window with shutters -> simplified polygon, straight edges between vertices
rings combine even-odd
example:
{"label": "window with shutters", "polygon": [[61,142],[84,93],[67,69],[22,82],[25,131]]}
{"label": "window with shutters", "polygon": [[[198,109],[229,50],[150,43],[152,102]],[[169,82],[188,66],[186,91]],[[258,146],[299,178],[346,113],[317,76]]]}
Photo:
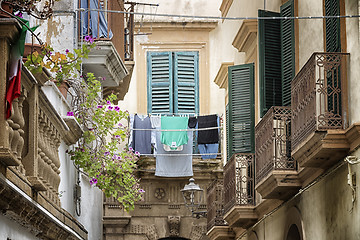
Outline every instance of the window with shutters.
{"label": "window with shutters", "polygon": [[[325,21],[325,33],[326,37],[325,42],[326,40],[325,48],[326,46],[326,52],[341,52],[341,46],[340,25],[340,18],[326,18]],[[340,5],[339,0],[325,0],[324,4],[325,16],[339,16],[340,14]]]}
{"label": "window with shutters", "polygon": [[147,108],[149,113],[199,113],[198,88],[199,83],[198,64],[198,52],[190,52],[148,52],[147,55],[148,98]]}
{"label": "window with shutters", "polygon": [[[261,116],[265,115],[269,108],[273,106],[289,106],[291,103],[291,81],[295,74],[295,59],[294,20],[286,19],[288,20],[260,20],[258,25],[259,29],[259,59],[260,81],[260,114]],[[258,10],[259,17],[290,17],[294,16],[294,5],[293,0],[290,0],[280,7],[280,13],[262,10]]]}
{"label": "window with shutters", "polygon": [[254,63],[241,65],[231,66],[228,68],[229,98],[229,102],[226,115],[227,119],[227,149],[228,159],[235,153],[253,153],[255,148],[254,143],[254,121],[255,117],[254,98]]}

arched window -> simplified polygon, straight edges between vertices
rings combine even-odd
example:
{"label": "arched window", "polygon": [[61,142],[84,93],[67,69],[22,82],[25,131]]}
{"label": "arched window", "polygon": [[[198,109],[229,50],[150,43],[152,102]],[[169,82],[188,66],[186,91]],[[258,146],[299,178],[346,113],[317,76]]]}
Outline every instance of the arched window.
{"label": "arched window", "polygon": [[286,239],[287,240],[301,240],[300,232],[299,231],[298,227],[294,224],[292,224],[289,229],[288,232]]}

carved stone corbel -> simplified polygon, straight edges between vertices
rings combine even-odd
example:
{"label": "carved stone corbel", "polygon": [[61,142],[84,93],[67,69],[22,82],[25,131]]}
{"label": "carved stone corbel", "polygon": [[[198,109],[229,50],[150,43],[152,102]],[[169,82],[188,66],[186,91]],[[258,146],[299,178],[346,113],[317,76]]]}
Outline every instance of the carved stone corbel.
{"label": "carved stone corbel", "polygon": [[169,233],[169,234],[171,237],[175,236],[179,236],[180,234],[180,225],[181,217],[179,216],[168,216]]}

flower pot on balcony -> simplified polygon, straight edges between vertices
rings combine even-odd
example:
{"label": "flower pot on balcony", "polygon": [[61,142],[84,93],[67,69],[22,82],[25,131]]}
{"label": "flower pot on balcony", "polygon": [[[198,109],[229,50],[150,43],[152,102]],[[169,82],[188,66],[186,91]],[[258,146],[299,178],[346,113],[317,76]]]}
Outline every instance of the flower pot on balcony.
{"label": "flower pot on balcony", "polygon": [[11,16],[10,15],[6,13],[7,12],[9,13],[13,13],[13,5],[7,2],[2,2],[1,4],[1,8],[5,11],[7,11],[5,12],[2,12],[4,11],[0,10],[0,18],[11,18]]}
{"label": "flower pot on balcony", "polygon": [[24,63],[27,59],[27,56],[31,54],[32,52],[36,52],[41,53],[42,49],[42,46],[39,44],[25,43],[25,45],[23,57],[23,59]]}
{"label": "flower pot on balcony", "polygon": [[68,82],[66,81],[64,81],[60,83],[60,85],[57,84],[59,90],[65,98],[66,100],[67,96],[68,90],[70,86]]}

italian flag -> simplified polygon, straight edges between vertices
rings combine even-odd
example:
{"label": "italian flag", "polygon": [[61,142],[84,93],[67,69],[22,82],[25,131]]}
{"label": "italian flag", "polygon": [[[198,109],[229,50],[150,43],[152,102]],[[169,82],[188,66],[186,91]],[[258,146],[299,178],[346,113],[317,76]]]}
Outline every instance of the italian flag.
{"label": "italian flag", "polygon": [[14,99],[18,98],[21,94],[21,77],[22,61],[22,57],[24,52],[26,33],[29,28],[33,31],[39,26],[31,28],[29,26],[29,21],[21,18],[17,18],[22,25],[22,29],[19,38],[13,46],[12,45],[10,58],[9,79],[8,86],[6,94],[6,118],[8,119],[11,115],[12,103]]}

